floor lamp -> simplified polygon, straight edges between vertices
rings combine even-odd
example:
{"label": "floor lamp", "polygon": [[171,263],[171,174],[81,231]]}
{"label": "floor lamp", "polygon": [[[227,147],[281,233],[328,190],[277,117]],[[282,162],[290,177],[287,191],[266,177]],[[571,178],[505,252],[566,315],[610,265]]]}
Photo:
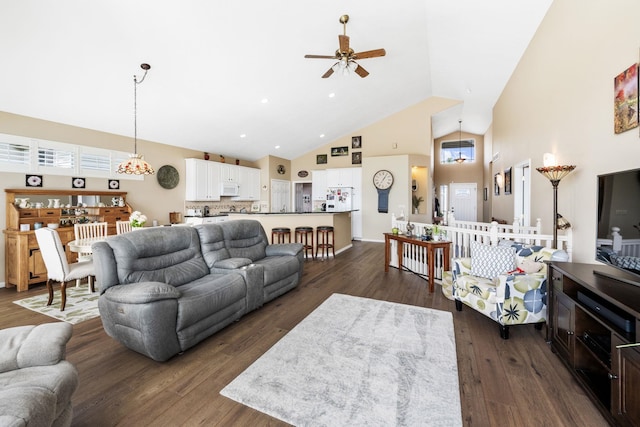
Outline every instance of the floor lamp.
{"label": "floor lamp", "polygon": [[557,208],[557,189],[560,181],[563,178],[575,169],[576,165],[563,165],[561,166],[547,166],[535,168],[535,169],[549,179],[553,187],[553,248],[557,250],[558,209]]}

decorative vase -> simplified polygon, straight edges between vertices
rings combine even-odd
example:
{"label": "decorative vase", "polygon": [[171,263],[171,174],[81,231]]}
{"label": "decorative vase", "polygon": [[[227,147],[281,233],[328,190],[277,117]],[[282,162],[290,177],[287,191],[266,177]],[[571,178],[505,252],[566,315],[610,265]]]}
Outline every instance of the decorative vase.
{"label": "decorative vase", "polygon": [[53,199],[53,208],[60,208],[60,199]]}

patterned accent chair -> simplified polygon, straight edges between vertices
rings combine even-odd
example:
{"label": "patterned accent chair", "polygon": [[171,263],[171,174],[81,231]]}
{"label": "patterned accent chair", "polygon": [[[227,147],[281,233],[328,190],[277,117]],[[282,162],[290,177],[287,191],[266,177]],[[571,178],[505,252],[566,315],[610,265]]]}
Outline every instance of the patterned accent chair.
{"label": "patterned accent chair", "polygon": [[546,320],[547,306],[547,265],[543,262],[550,260],[556,250],[540,246],[525,246],[513,243],[515,268],[501,273],[492,278],[482,277],[472,274],[473,252],[471,258],[454,258],[451,272],[445,272],[443,279],[442,292],[448,298],[455,301],[457,311],[461,311],[463,303],[495,321],[499,324],[500,336],[504,339],[509,339],[509,326],[532,323],[539,329]]}

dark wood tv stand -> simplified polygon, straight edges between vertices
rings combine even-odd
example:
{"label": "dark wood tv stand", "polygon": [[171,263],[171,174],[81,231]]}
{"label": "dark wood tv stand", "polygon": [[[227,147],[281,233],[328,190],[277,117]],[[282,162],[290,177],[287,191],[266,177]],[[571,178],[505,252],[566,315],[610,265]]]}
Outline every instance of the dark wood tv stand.
{"label": "dark wood tv stand", "polygon": [[[638,337],[640,333],[640,287],[615,278],[628,280],[631,276],[612,267],[596,264],[560,263],[550,263],[548,271],[549,295],[549,338],[552,349],[567,366],[595,403],[611,423],[624,426],[640,426],[640,346]],[[606,275],[594,274],[594,270],[604,271]]]}

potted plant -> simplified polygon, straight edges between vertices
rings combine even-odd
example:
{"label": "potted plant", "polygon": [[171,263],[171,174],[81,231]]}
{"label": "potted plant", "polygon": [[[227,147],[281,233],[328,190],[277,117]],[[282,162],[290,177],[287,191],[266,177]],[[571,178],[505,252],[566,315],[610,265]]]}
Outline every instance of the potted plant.
{"label": "potted plant", "polygon": [[424,199],[422,196],[418,196],[414,194],[413,196],[412,194],[412,202],[413,212],[414,214],[418,214],[419,212],[419,207],[420,203],[424,201]]}

